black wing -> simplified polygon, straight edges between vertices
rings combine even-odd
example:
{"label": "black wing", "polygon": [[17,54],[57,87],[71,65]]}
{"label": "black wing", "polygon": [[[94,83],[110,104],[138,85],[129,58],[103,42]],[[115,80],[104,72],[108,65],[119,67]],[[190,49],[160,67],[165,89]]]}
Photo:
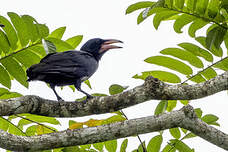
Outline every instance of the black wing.
{"label": "black wing", "polygon": [[39,80],[51,83],[51,82],[53,78],[58,79],[58,81],[65,79],[79,79],[83,77],[89,77],[95,72],[98,65],[97,61],[94,58],[91,54],[81,51],[67,51],[65,52],[57,53],[53,53],[48,55],[41,60],[40,63],[32,66],[27,70],[27,74],[29,78],[29,80]]}

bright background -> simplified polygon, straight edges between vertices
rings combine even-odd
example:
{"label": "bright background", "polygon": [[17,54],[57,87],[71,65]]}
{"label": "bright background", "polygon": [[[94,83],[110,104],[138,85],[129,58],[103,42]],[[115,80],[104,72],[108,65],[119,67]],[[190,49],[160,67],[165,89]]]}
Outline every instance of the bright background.
{"label": "bright background", "polygon": [[[125,11],[128,6],[140,0],[92,0],[48,0],[41,0],[37,1],[25,0],[9,0],[5,1],[1,1],[0,15],[7,16],[7,12],[15,12],[20,15],[27,14],[32,16],[40,23],[45,23],[52,31],[57,28],[63,26],[67,27],[65,38],[77,35],[84,35],[83,40],[79,47],[88,40],[95,37],[106,38],[114,38],[124,41],[123,49],[115,50],[106,53],[101,60],[99,68],[95,74],[90,79],[93,90],[84,85],[82,86],[84,90],[90,93],[108,93],[108,89],[111,84],[118,84],[132,88],[143,83],[144,81],[133,79],[132,76],[143,71],[161,69],[161,67],[155,66],[142,61],[146,58],[155,55],[161,50],[168,47],[176,47],[178,43],[185,42],[194,42],[194,40],[188,37],[186,30],[181,34],[176,34],[172,28],[172,24],[162,23],[157,32],[152,25],[152,18],[147,19],[146,21],[139,25],[136,24],[137,13],[125,15]],[[222,92],[212,96],[198,100],[192,101],[191,104],[195,108],[201,108],[205,114],[211,113],[216,115],[220,118],[218,122],[222,125],[219,129],[228,133],[227,109],[228,105],[226,92]],[[55,100],[54,93],[47,87],[45,83],[39,82],[31,82],[28,90],[15,82],[11,91],[16,91],[25,95],[30,94],[41,96],[41,97]],[[129,118],[137,118],[152,115],[158,102],[153,100],[123,110]],[[213,152],[217,151],[222,152],[226,150],[224,150],[197,137],[197,138],[184,141],[197,152]],[[68,101],[73,100],[76,98],[82,97],[82,93],[74,92],[66,87],[63,90],[57,89],[58,94]],[[131,137],[128,143],[128,151],[135,149],[139,144],[137,138]],[[98,115],[87,117],[77,118],[76,121],[84,121],[90,118],[102,118],[108,115]],[[152,133],[139,136],[147,142],[157,133]],[[68,127],[68,123],[63,123],[64,130]],[[176,109],[181,108],[180,104]],[[166,139],[163,143],[167,143]]]}

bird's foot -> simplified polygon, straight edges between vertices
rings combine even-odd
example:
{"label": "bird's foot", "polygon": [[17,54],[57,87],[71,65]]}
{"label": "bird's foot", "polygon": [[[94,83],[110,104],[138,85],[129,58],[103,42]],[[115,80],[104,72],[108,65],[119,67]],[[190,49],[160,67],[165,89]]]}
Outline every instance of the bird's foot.
{"label": "bird's foot", "polygon": [[87,99],[92,99],[94,97],[91,95],[87,95]]}
{"label": "bird's foot", "polygon": [[88,100],[93,98],[93,96],[89,95],[86,96],[88,97],[84,100],[81,101],[85,104],[86,104]]}
{"label": "bird's foot", "polygon": [[63,102],[64,101],[61,97],[57,97],[58,102]]}

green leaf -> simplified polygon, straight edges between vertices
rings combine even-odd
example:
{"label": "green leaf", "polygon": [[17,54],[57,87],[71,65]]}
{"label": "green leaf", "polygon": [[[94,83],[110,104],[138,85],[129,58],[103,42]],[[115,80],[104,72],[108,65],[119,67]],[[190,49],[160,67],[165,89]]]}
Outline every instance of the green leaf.
{"label": "green leaf", "polygon": [[8,133],[9,132],[11,134],[22,136],[25,136],[26,134],[16,126],[11,123],[9,123]]}
{"label": "green leaf", "polygon": [[184,105],[186,105],[190,102],[187,100],[180,100],[180,102]]}
{"label": "green leaf", "polygon": [[185,129],[183,129],[185,128],[180,128],[183,133],[185,134],[189,131]]}
{"label": "green leaf", "polygon": [[224,58],[224,59],[213,66],[213,67],[221,69],[225,71],[228,71],[228,58]]}
{"label": "green leaf", "polygon": [[199,19],[194,20],[192,24],[191,24],[189,28],[188,33],[191,37],[195,37],[195,35],[196,31],[202,28],[206,25],[208,24],[208,22],[203,20],[199,18]]}
{"label": "green leaf", "polygon": [[48,27],[44,24],[36,24],[37,27],[39,32],[40,38],[45,38],[49,35],[49,31]]}
{"label": "green leaf", "polygon": [[204,37],[197,37],[196,40],[202,45],[206,48],[213,54],[219,57],[221,57],[223,53],[223,50],[222,50],[220,46],[219,49],[215,48],[214,44],[213,46],[212,44],[211,49],[208,49],[207,45],[206,47],[206,38]]}
{"label": "green leaf", "polygon": [[178,48],[167,48],[159,52],[162,54],[167,55],[171,55],[178,58],[182,60],[184,60],[188,62],[192,65],[198,68],[203,68],[204,66],[201,60],[196,56],[192,53],[188,51],[183,50]]}
{"label": "green leaf", "polygon": [[66,29],[66,27],[61,27],[57,29],[52,32],[48,37],[54,37],[52,38],[62,39],[62,37]]}
{"label": "green leaf", "polygon": [[109,96],[107,94],[101,93],[93,93],[92,96]]}
{"label": "green leaf", "polygon": [[205,13],[208,5],[208,1],[210,0],[199,0],[201,1],[197,1],[196,8],[196,13],[200,15],[200,16],[204,16]]}
{"label": "green leaf", "polygon": [[7,99],[19,97],[23,96],[22,95],[22,94],[15,92],[11,92],[7,91],[9,92],[1,95],[0,94],[0,99],[4,100]]}
{"label": "green leaf", "polygon": [[183,74],[188,75],[192,74],[193,71],[192,71],[191,67],[190,67],[184,63],[175,59],[169,57],[161,56],[153,56],[151,57],[150,57],[144,60],[145,62],[158,65],[163,66],[168,68],[179,72]]}
{"label": "green leaf", "polygon": [[202,75],[208,80],[209,80],[215,77],[216,75],[217,77],[217,73],[216,72],[213,68],[209,68],[201,72]]}
{"label": "green leaf", "polygon": [[40,39],[39,30],[38,32],[37,26],[33,23],[37,21],[32,17],[28,15],[24,15],[21,17],[22,19],[26,25],[27,30],[29,34],[28,35],[29,39],[33,42],[35,42]]}
{"label": "green leaf", "polygon": [[228,53],[228,32],[227,32],[224,37],[224,41],[227,51],[227,55]]}
{"label": "green leaf", "polygon": [[146,10],[143,11],[138,15],[137,20],[137,24],[139,24],[144,21],[147,17],[143,17],[144,11]]}
{"label": "green leaf", "polygon": [[42,122],[49,123],[55,125],[59,125],[60,123],[56,118],[52,117],[41,116],[37,115],[29,114],[22,114],[22,116],[25,116],[27,118],[37,122],[44,123]]}
{"label": "green leaf", "polygon": [[143,2],[138,2],[129,6],[128,7],[126,10],[126,14],[128,14],[140,9],[150,7],[152,7],[153,4],[155,4],[155,2],[147,1],[141,1]]}
{"label": "green leaf", "polygon": [[187,9],[192,13],[195,11],[197,0],[188,0],[187,3]]}
{"label": "green leaf", "polygon": [[11,81],[10,77],[8,73],[4,67],[0,65],[0,83],[4,86],[5,86],[10,89],[11,87]]}
{"label": "green leaf", "polygon": [[69,127],[77,122],[73,120],[69,120],[68,125]]}
{"label": "green leaf", "polygon": [[17,34],[11,23],[4,17],[2,16],[0,16],[0,23],[1,23],[6,26],[2,29],[5,31],[5,32],[9,41],[11,47],[14,51],[17,47],[17,43],[18,39]]}
{"label": "green leaf", "polygon": [[0,88],[0,96],[4,94],[9,92],[10,91],[4,88]]}
{"label": "green leaf", "polygon": [[1,55],[2,50],[5,54],[9,52],[10,48],[10,46],[8,45],[10,45],[7,37],[4,32],[0,29],[0,53]]}
{"label": "green leaf", "polygon": [[167,108],[168,102],[167,100],[161,100],[157,106],[154,112],[154,115],[158,115],[164,112],[165,112],[166,108]]}
{"label": "green leaf", "polygon": [[123,86],[116,84],[114,84],[110,86],[109,89],[109,94],[112,95],[117,94],[123,92],[126,88],[127,90],[127,87],[123,87]]}
{"label": "green leaf", "polygon": [[113,116],[112,116],[108,118],[103,121],[102,120],[102,125],[108,124],[112,123],[119,122],[126,120],[127,119],[123,116],[119,115],[115,115]]}
{"label": "green leaf", "polygon": [[128,143],[128,139],[125,139],[122,143],[120,148],[120,152],[126,152],[126,150]]}
{"label": "green leaf", "polygon": [[6,131],[7,131],[9,126],[9,122],[4,119],[6,118],[0,117],[0,129]]}
{"label": "green leaf", "polygon": [[189,133],[183,137],[182,140],[196,137],[196,135],[192,133]]}
{"label": "green leaf", "polygon": [[176,152],[176,148],[175,147],[170,145],[171,144],[167,144],[162,151],[163,152]]}
{"label": "green leaf", "polygon": [[159,152],[160,150],[163,139],[162,135],[158,135],[154,137],[149,141],[149,142],[147,146],[147,151],[150,152]]}
{"label": "green leaf", "polygon": [[[143,141],[142,144],[139,145],[137,151],[138,152],[144,152],[144,149],[146,146],[145,145],[145,141]],[[144,148],[143,148],[143,147],[144,147]]]}
{"label": "green leaf", "polygon": [[174,5],[177,9],[182,10],[184,6],[184,0],[174,0]]}
{"label": "green leaf", "polygon": [[15,58],[22,64],[27,68],[34,64],[35,64],[39,63],[40,59],[39,55],[38,55],[32,51],[32,50],[28,48],[29,49],[26,49],[22,51],[18,52],[14,54],[13,55],[14,59]]}
{"label": "green leaf", "polygon": [[207,124],[211,125],[220,126],[220,124],[216,122],[211,122]]}
{"label": "green leaf", "polygon": [[57,49],[55,50],[58,52],[62,52],[70,50],[73,50],[74,49],[71,45],[66,42],[62,40],[50,37],[49,36],[46,40],[50,41],[55,45]]}
{"label": "green leaf", "polygon": [[[64,149],[60,152],[81,152],[80,148],[78,147],[80,146],[72,146],[68,147],[64,147]],[[86,152],[86,151],[85,150],[85,152]]]}
{"label": "green leaf", "polygon": [[207,81],[201,76],[203,75],[200,74],[196,74],[198,75],[194,75],[191,79],[190,76],[187,76],[188,79],[194,82],[199,83]]}
{"label": "green leaf", "polygon": [[91,90],[92,88],[92,87],[89,80],[85,80],[84,82]]}
{"label": "green leaf", "polygon": [[202,114],[202,110],[199,108],[198,108],[194,109],[194,110],[198,118],[201,118]]}
{"label": "green leaf", "polygon": [[14,26],[17,31],[17,34],[20,41],[21,46],[24,47],[28,44],[29,40],[29,35],[26,24],[24,22],[20,16],[15,13],[11,12],[9,12],[7,13],[10,18],[12,23],[13,23]]}
{"label": "green leaf", "polygon": [[170,134],[175,138],[178,139],[182,136],[181,135],[179,128],[173,128],[169,129]]}
{"label": "green leaf", "polygon": [[93,147],[99,151],[102,152],[103,151],[104,143],[102,141],[101,143],[97,143],[93,144]]}
{"label": "green leaf", "polygon": [[16,61],[13,57],[9,56],[10,57],[5,58],[0,61],[2,64],[10,74],[11,75],[20,83],[27,88],[28,88],[28,85],[27,78],[26,74],[24,70],[18,62],[19,61]]}
{"label": "green leaf", "polygon": [[179,46],[190,52],[191,52],[191,53],[204,58],[206,60],[210,62],[213,62],[213,57],[207,50],[203,49],[196,45],[191,43],[185,43],[187,42],[178,44],[178,46]]}
{"label": "green leaf", "polygon": [[172,139],[171,141],[170,139],[170,144],[174,145],[175,148],[180,152],[194,152],[194,150],[192,149],[182,141],[177,139]]}
{"label": "green leaf", "polygon": [[83,38],[83,36],[82,35],[79,35],[72,37],[66,40],[67,43],[71,45],[74,49],[80,44]]}
{"label": "green leaf", "polygon": [[90,149],[91,145],[92,144],[88,144],[86,145],[82,145],[80,146],[81,150],[85,150],[84,151],[88,149]]}
{"label": "green leaf", "polygon": [[225,10],[227,9],[221,8],[220,11],[221,16],[225,18],[225,20],[228,20],[228,12]]}
{"label": "green leaf", "polygon": [[43,46],[43,44],[37,44],[39,45],[30,46],[29,49],[33,51],[33,52],[37,54],[42,58],[45,56],[46,56],[46,54],[45,50]]}
{"label": "green leaf", "polygon": [[175,31],[175,32],[180,33],[182,33],[182,31],[181,31],[183,27],[196,19],[197,18],[193,16],[188,14],[183,14],[179,16],[174,23],[173,27]]}
{"label": "green leaf", "polygon": [[170,112],[176,107],[177,101],[178,100],[168,100],[168,105],[166,109],[169,113]]}
{"label": "green leaf", "polygon": [[210,2],[208,6],[208,16],[211,18],[215,18],[219,10],[219,6],[220,0],[210,0]]}
{"label": "green leaf", "polygon": [[169,8],[173,8],[173,2],[174,4],[173,0],[165,0],[165,6],[167,6]]}
{"label": "green leaf", "polygon": [[28,127],[26,130],[26,135],[31,136],[32,136],[36,135],[37,129],[37,125],[35,125]]}
{"label": "green leaf", "polygon": [[23,127],[26,125],[34,123],[25,119],[20,119],[17,126],[21,129],[23,130]]}
{"label": "green leaf", "polygon": [[157,29],[158,29],[159,24],[160,26],[161,21],[171,17],[180,13],[175,11],[169,10],[166,11],[163,11],[159,13],[156,13],[156,14],[153,19],[153,24],[156,30]]}
{"label": "green leaf", "polygon": [[[218,26],[214,28],[207,33],[206,41],[206,45],[209,50],[211,50],[212,46],[214,45],[216,49],[219,49],[225,35],[227,30],[226,30],[221,27]],[[220,57],[222,56],[222,52],[214,52],[216,56]]]}
{"label": "green leaf", "polygon": [[105,148],[106,148],[108,152],[116,152],[117,148],[117,140],[110,140],[112,141],[108,141],[104,142]]}
{"label": "green leaf", "polygon": [[203,121],[209,124],[209,123],[216,122],[219,118],[216,116],[212,114],[208,114],[206,115],[205,115],[201,118],[202,120]]}
{"label": "green leaf", "polygon": [[170,72],[162,71],[143,71],[145,72],[141,72],[143,73],[139,75],[138,74],[134,75],[133,78],[138,79],[140,79],[145,80],[148,76],[152,76],[159,79],[160,80],[165,82],[174,83],[180,83],[181,81],[181,79],[175,74]]}

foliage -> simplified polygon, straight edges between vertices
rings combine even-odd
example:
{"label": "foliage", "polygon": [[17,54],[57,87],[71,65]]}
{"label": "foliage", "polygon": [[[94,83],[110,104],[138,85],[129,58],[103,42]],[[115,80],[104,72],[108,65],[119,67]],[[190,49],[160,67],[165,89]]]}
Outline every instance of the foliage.
{"label": "foliage", "polygon": [[[179,34],[183,32],[185,26],[188,30],[188,35],[196,40],[196,44],[185,42],[179,43],[177,47],[167,48],[160,51],[161,55],[148,57],[145,62],[167,68],[167,71],[157,70],[143,71],[141,75],[134,75],[133,78],[145,80],[147,76],[151,75],[165,82],[177,84],[198,83],[208,80],[216,76],[218,70],[224,71],[228,71],[228,59],[227,54],[228,42],[227,26],[228,16],[228,3],[224,0],[160,0],[156,2],[148,1],[138,2],[129,6],[126,11],[126,15],[140,10],[137,20],[138,25],[149,17],[153,17],[153,25],[155,29],[158,29],[162,21],[168,21],[172,20],[174,31]],[[0,15],[0,83],[3,87],[0,90],[0,99],[7,99],[21,96],[21,94],[9,91],[12,85],[12,80],[15,80],[28,89],[28,83],[25,71],[28,67],[39,62],[46,54],[56,52],[61,52],[74,49],[79,45],[82,40],[82,35],[78,35],[64,40],[62,39],[67,27],[60,27],[50,33],[48,28],[45,24],[41,24],[35,19],[28,15],[19,15],[9,11],[8,18]],[[20,114],[7,117],[0,117],[0,129],[4,130],[17,135],[27,136],[38,135],[57,131],[54,126],[60,125],[60,122],[55,118],[46,117],[27,114]],[[196,137],[194,134],[182,128],[173,128],[168,130],[173,138],[163,146],[163,131],[149,140],[148,143],[142,142],[135,151],[142,151],[145,146],[148,152],[173,152],[178,151],[191,152],[195,151],[187,145],[184,140]],[[118,151],[125,152],[128,145],[128,139],[124,139],[119,148],[117,140],[85,145],[61,148],[52,150],[65,152],[72,151],[86,151],[90,152],[101,151],[105,149],[110,152]],[[69,121],[69,129],[77,129],[85,127],[91,127],[126,120],[126,117],[122,111],[117,111],[110,117],[106,119],[93,119],[83,122]],[[175,100],[161,100],[155,109],[154,115],[158,115],[167,111],[170,112],[180,103],[186,105],[189,101],[183,100],[179,101]],[[218,117],[212,114],[203,115],[202,109],[198,108],[194,110],[199,118],[210,125],[214,125],[219,126]],[[116,84],[109,87],[109,94],[112,95],[123,92],[127,87]],[[196,36],[196,32],[201,30],[202,28],[206,29],[206,35],[202,35]],[[93,96],[105,96],[106,94],[97,93]],[[91,88],[90,81],[84,82]],[[13,123],[17,117],[18,123]],[[75,90],[74,86],[69,87]]]}
{"label": "foliage", "polygon": [[[218,75],[216,71],[227,71],[228,63],[227,51],[228,45],[227,22],[228,24],[228,11],[227,2],[224,0],[160,0],[156,2],[141,1],[131,5],[127,8],[126,13],[127,14],[140,10],[136,23],[140,24],[149,17],[153,17],[153,25],[155,29],[158,29],[162,21],[168,21],[173,20],[173,22],[169,22],[169,24],[173,24],[174,31],[179,34],[183,32],[182,29],[186,26],[188,30],[188,35],[193,38],[199,44],[194,44],[187,42],[178,43],[178,47],[166,48],[160,51],[161,55],[148,57],[145,62],[167,68],[169,71],[154,70],[148,71],[143,71],[141,75],[134,75],[133,78],[145,80],[147,76],[152,76],[169,83],[179,83],[183,84],[192,83],[198,83],[206,81]],[[185,129],[179,128],[173,128],[168,130],[174,139],[170,139],[168,144],[163,148],[162,152],[187,151],[194,151],[194,149],[189,148],[182,140],[195,137],[195,135]],[[170,112],[176,107],[179,102],[185,105],[188,104],[188,101],[181,101],[171,100],[167,101],[163,100],[158,103],[154,113],[156,115],[160,114],[166,111]],[[202,116],[202,110],[198,108],[194,110],[199,118],[210,125],[220,126],[217,122],[219,118],[213,114],[209,114]],[[203,28],[206,30],[206,35],[202,35],[196,36],[196,32]],[[161,143],[153,143],[160,147]],[[220,44],[225,43],[225,48]],[[150,140],[153,140],[156,136]]]}
{"label": "foliage", "polygon": [[[79,45],[82,39],[82,35],[74,36],[66,40],[62,40],[63,35],[67,27],[60,27],[49,34],[49,29],[45,24],[41,24],[37,22],[34,18],[28,15],[19,15],[10,11],[8,14],[9,19],[3,16],[0,16],[1,29],[0,30],[0,83],[3,87],[0,88],[0,99],[6,99],[18,97],[23,96],[19,93],[10,91],[12,80],[15,80],[28,89],[28,85],[26,73],[26,69],[32,65],[38,63],[46,54],[56,52],[60,52],[69,50],[74,49]],[[60,125],[60,122],[56,118],[40,116],[29,114],[22,114],[18,115],[14,115],[7,117],[0,117],[0,129],[7,131],[12,134],[25,136],[38,135],[58,131],[52,126]],[[14,124],[14,120],[17,118],[18,122]],[[89,80],[87,83],[90,86]]]}

